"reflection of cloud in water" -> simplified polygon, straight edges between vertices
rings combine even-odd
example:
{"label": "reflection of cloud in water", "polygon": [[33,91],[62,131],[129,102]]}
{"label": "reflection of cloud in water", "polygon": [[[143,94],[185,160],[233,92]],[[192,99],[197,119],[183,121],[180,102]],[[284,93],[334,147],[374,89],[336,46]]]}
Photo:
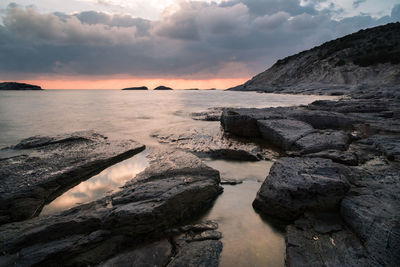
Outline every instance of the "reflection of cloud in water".
{"label": "reflection of cloud in water", "polygon": [[140,172],[144,170],[148,166],[148,162],[146,158],[148,152],[145,151],[131,158],[110,167],[104,170],[99,174],[83,182],[66,192],[44,207],[40,215],[45,215],[68,209],[82,203],[85,203],[96,200],[116,190],[123,185],[129,180],[133,178]]}

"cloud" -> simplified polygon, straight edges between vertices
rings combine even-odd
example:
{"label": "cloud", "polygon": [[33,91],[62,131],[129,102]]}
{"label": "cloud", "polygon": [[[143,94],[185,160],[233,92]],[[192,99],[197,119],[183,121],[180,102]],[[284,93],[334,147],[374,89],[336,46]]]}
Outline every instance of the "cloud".
{"label": "cloud", "polygon": [[5,17],[3,19],[3,23],[7,29],[23,40],[31,40],[37,43],[44,43],[66,45],[72,45],[76,44],[85,45],[108,45],[124,43],[133,43],[135,40],[135,34],[137,30],[136,26],[124,27],[114,27],[104,24],[88,24],[84,23],[74,16],[58,16],[54,14],[41,14],[37,12],[32,8],[9,7]]}
{"label": "cloud", "polygon": [[205,2],[182,1],[179,5],[165,13],[157,20],[152,21],[125,14],[114,14],[96,11],[86,11],[72,14],[40,12],[36,9],[13,5],[4,10],[0,27],[0,79],[16,79],[29,76],[31,78],[44,75],[127,75],[139,77],[180,78],[193,78],[197,79],[247,77],[264,70],[278,59],[361,29],[387,23],[396,20],[400,17],[400,4],[393,7],[391,15],[377,19],[367,15],[350,17],[340,20],[333,19],[333,11],[328,8],[315,8],[324,1],[314,0],[301,4],[299,0],[249,0],[235,1]]}
{"label": "cloud", "polygon": [[353,3],[353,7],[356,8],[358,8],[361,4],[366,2],[366,0],[355,0]]}
{"label": "cloud", "polygon": [[391,18],[395,21],[400,21],[400,4],[398,4],[394,6],[391,12]]}

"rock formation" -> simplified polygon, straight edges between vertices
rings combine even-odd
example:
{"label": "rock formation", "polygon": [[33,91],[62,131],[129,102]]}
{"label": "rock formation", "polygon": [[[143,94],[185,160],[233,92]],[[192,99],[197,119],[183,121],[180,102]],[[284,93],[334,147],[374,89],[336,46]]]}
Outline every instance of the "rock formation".
{"label": "rock formation", "polygon": [[0,83],[0,90],[44,90],[39,86],[33,85],[24,83],[10,82],[2,82],[4,83]]}
{"label": "rock formation", "polygon": [[149,89],[145,86],[141,86],[139,87],[132,87],[121,89],[124,90],[147,90]]}
{"label": "rock formation", "polygon": [[383,87],[400,97],[400,93],[391,91],[390,88],[398,86],[400,82],[400,22],[397,22],[360,31],[326,43],[322,45],[277,61],[271,68],[257,75],[242,85],[228,89],[230,90],[249,91],[261,91],[273,93],[288,93],[346,95],[359,94],[362,90],[383,91],[378,89]]}
{"label": "rock formation", "polygon": [[174,90],[172,88],[164,86],[159,86],[155,88],[153,89],[155,90]]}

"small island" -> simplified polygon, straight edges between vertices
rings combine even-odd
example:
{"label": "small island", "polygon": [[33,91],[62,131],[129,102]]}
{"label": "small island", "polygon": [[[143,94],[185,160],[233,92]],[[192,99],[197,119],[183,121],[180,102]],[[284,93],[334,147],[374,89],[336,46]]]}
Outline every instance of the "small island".
{"label": "small island", "polygon": [[141,87],[132,87],[121,89],[124,90],[148,90],[148,87],[144,86],[139,86]]}
{"label": "small island", "polygon": [[155,88],[153,89],[155,90],[174,90],[172,88],[164,86],[159,86]]}
{"label": "small island", "polygon": [[3,82],[1,83],[0,84],[0,90],[43,90],[40,86],[23,83],[13,82]]}

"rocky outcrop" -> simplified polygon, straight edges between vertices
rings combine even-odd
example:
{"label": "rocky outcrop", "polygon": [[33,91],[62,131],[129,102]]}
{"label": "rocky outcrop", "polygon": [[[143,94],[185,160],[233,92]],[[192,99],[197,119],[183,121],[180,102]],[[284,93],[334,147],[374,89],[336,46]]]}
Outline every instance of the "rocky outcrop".
{"label": "rocky outcrop", "polygon": [[[162,150],[153,152],[150,157],[150,166],[123,187],[121,191],[94,202],[79,206],[58,214],[47,216],[42,216],[21,222],[8,224],[0,226],[0,240],[1,254],[0,265],[52,265],[62,262],[65,266],[88,265],[94,265],[116,256],[123,248],[143,246],[143,239],[147,242],[167,236],[183,234],[185,242],[178,246],[173,244],[172,249],[174,260],[170,260],[170,264],[179,259],[185,261],[191,258],[196,265],[202,260],[216,267],[222,244],[217,240],[222,236],[215,231],[216,225],[212,223],[207,223],[203,225],[188,226],[177,230],[171,230],[186,220],[192,219],[211,204],[222,189],[219,185],[219,172],[205,165],[196,157],[190,154],[179,151]],[[169,246],[164,244],[154,245],[160,256],[159,260],[164,261]],[[129,253],[112,258],[109,262],[122,262],[133,253]],[[145,248],[133,254],[140,261],[149,250]],[[211,253],[208,257],[205,253]],[[206,242],[201,244],[195,242]]]}
{"label": "rocky outcrop", "polygon": [[286,230],[286,266],[374,266],[377,262],[372,262],[367,251],[360,241],[346,225],[337,213],[328,213],[307,213],[301,218],[295,221],[294,224],[288,226]]}
{"label": "rocky outcrop", "polygon": [[2,82],[4,83],[0,83],[0,90],[44,90],[39,86],[33,85],[24,83],[10,82]]}
{"label": "rocky outcrop", "polygon": [[[400,22],[397,22],[360,31],[326,43],[308,50],[277,61],[272,67],[243,84],[228,90],[249,91],[261,91],[273,93],[318,94],[345,95],[358,96],[362,90],[366,90],[373,95],[378,91],[389,91],[400,99],[400,93],[395,89],[400,82],[400,71],[399,67],[400,49],[398,43],[400,36]],[[385,92],[380,92],[382,97]]]}
{"label": "rocky outcrop", "polygon": [[141,86],[139,87],[132,87],[121,89],[124,90],[147,90],[149,89],[145,86]]}
{"label": "rocky outcrop", "polygon": [[[286,108],[250,109],[238,109],[224,110],[220,120],[224,130],[236,135],[255,137],[259,135],[279,149],[282,154],[289,156],[276,161],[254,200],[253,205],[262,214],[281,218],[289,222],[286,234],[286,265],[291,266],[396,266],[400,264],[399,252],[400,236],[399,227],[400,193],[398,189],[400,169],[398,151],[399,130],[398,99],[393,98],[387,99],[345,99],[338,101],[317,101],[307,106]],[[234,128],[247,127],[251,121],[251,134],[245,130]]]}
{"label": "rocky outcrop", "polygon": [[255,142],[242,142],[239,140],[233,138],[229,138],[221,132],[218,125],[212,122],[208,122],[204,127],[200,126],[195,128],[186,126],[176,126],[172,128],[163,129],[153,133],[152,136],[156,138],[161,143],[166,143],[178,148],[193,152],[199,155],[211,157],[217,159],[241,160],[248,161],[256,161],[264,159],[271,159],[278,155],[271,150],[261,146],[256,142],[260,140],[252,140]]}
{"label": "rocky outcrop", "polygon": [[343,199],[350,187],[346,177],[347,172],[346,168],[327,159],[315,158],[280,158],[272,167],[268,176],[262,185],[253,204],[254,207],[266,214],[281,218],[285,220],[292,220],[298,217],[306,211],[316,210],[323,211],[338,209],[340,201]]}
{"label": "rocky outcrop", "polygon": [[36,136],[25,139],[13,147],[6,148],[10,153],[19,155],[0,159],[0,175],[1,179],[0,190],[0,223],[24,220],[38,215],[45,204],[48,203],[67,190],[78,183],[100,172],[109,166],[132,156],[144,150],[145,146],[131,140],[111,140],[100,134],[91,131],[53,136]]}
{"label": "rocky outcrop", "polygon": [[154,90],[174,90],[172,88],[164,86],[159,86],[153,89]]}

